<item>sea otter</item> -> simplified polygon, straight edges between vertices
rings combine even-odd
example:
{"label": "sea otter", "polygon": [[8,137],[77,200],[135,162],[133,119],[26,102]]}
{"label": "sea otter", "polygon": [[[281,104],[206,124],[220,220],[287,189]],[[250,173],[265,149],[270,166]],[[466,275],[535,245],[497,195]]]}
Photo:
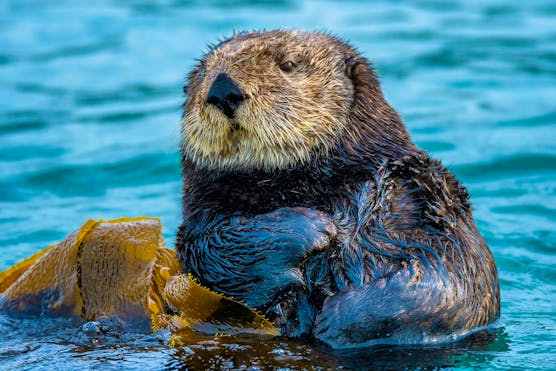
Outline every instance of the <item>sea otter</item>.
{"label": "sea otter", "polygon": [[443,165],[415,146],[396,111],[385,101],[371,64],[352,47],[333,35],[276,29],[272,31],[238,33],[212,47],[188,76],[187,95],[182,123],[183,221],[177,236],[177,250],[182,266],[205,286],[243,302],[274,320],[284,335],[316,339],[336,349],[379,344],[419,344],[453,341],[494,322],[499,316],[499,282],[493,256],[474,224],[466,190]]}

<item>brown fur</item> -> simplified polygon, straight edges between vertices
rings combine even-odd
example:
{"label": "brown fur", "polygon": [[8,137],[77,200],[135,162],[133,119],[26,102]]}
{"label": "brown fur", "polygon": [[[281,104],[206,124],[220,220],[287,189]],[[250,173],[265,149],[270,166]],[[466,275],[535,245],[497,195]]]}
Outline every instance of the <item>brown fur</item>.
{"label": "brown fur", "polygon": [[[190,159],[200,165],[216,168],[259,168],[270,169],[287,167],[308,160],[312,148],[328,149],[338,135],[344,132],[352,102],[353,88],[344,72],[344,57],[328,42],[329,38],[316,34],[277,32],[256,37],[249,34],[236,35],[229,42],[212,52],[190,76],[189,97],[183,122],[184,148]],[[227,118],[213,106],[204,104],[208,90],[218,73],[228,73],[244,92],[247,99],[238,110],[235,125],[227,125]],[[293,61],[298,67],[294,73],[284,73],[279,68],[279,62]]]}
{"label": "brown fur", "polygon": [[[183,124],[184,220],[176,243],[184,269],[197,275],[204,284],[258,307],[276,320],[286,335],[311,335],[337,348],[389,339],[398,342],[424,342],[457,337],[494,321],[499,315],[498,278],[492,255],[474,225],[466,191],[449,171],[413,144],[399,116],[383,97],[378,81],[368,61],[347,44],[327,34],[277,30],[268,32],[241,33],[212,48],[190,75]],[[226,72],[247,96],[231,120],[205,99],[216,75]],[[282,261],[278,247],[294,238],[310,246],[295,263]],[[295,65],[291,71],[279,67],[289,60]],[[309,223],[299,237],[294,228]]]}

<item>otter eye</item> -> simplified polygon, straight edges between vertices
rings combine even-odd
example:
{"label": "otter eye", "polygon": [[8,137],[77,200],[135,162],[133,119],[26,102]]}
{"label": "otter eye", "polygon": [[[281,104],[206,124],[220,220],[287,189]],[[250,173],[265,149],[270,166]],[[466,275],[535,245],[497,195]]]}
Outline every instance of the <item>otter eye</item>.
{"label": "otter eye", "polygon": [[283,62],[285,63],[280,64],[280,69],[285,72],[291,72],[295,68],[295,64],[294,63],[290,61]]}

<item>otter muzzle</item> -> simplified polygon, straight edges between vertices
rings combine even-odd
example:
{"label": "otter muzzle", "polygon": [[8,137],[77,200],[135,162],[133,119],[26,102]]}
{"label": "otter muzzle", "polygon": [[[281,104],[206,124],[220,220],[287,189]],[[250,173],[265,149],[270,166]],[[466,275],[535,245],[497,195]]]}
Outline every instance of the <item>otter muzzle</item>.
{"label": "otter muzzle", "polygon": [[230,118],[234,118],[235,111],[245,99],[245,97],[239,88],[227,74],[221,73],[215,79],[209,91],[207,98],[207,103],[212,104],[221,110],[224,114]]}

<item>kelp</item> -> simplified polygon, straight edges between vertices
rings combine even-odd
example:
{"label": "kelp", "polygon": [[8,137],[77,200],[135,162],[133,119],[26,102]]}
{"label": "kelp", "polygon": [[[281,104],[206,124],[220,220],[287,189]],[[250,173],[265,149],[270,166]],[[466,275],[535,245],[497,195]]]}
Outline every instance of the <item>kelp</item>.
{"label": "kelp", "polygon": [[114,317],[120,320],[142,318],[150,320],[153,331],[165,329],[171,333],[173,343],[178,344],[192,332],[229,334],[246,333],[277,335],[278,331],[267,319],[244,305],[200,285],[193,276],[184,273],[172,249],[166,247],[161,231],[162,225],[157,218],[137,217],[103,221],[89,220],[79,229],[60,242],[45,249],[0,273],[0,311],[60,316],[80,316],[86,321],[93,321],[99,318]]}

